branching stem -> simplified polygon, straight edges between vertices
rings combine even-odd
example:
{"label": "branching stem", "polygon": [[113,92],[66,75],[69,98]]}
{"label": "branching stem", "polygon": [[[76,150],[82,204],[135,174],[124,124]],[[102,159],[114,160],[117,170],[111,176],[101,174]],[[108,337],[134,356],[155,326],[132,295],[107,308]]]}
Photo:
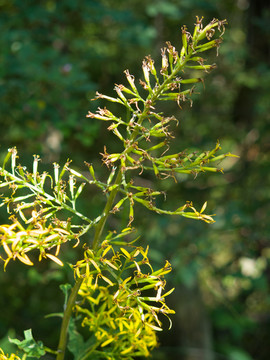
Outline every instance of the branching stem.
{"label": "branching stem", "polygon": [[[76,299],[81,285],[83,281],[83,277],[77,279],[75,283],[69,296],[66,308],[64,312],[60,333],[58,349],[58,352],[56,360],[64,360],[65,352],[67,343],[68,331],[69,322],[72,315],[72,310],[75,304]],[[105,224],[113,205],[114,200],[119,190],[119,187],[115,187],[111,192],[109,196],[103,212],[103,216],[101,220],[97,223],[94,239],[92,248],[95,249],[98,247],[103,230]],[[121,169],[119,169],[115,182],[115,185],[120,185],[122,177]]]}

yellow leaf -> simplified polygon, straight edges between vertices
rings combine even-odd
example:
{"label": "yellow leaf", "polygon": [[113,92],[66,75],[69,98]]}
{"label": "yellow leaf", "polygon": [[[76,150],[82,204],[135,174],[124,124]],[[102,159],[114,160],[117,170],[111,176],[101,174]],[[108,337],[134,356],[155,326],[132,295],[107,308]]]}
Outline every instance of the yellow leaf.
{"label": "yellow leaf", "polygon": [[6,267],[8,263],[10,260],[10,258],[7,258],[4,263],[4,271],[6,271]]}
{"label": "yellow leaf", "polygon": [[176,288],[172,288],[172,289],[168,291],[168,292],[163,295],[163,297],[165,297],[171,294],[175,289]]}
{"label": "yellow leaf", "polygon": [[212,223],[216,221],[209,215],[203,215],[203,219],[205,222]]}
{"label": "yellow leaf", "polygon": [[59,232],[61,234],[69,235],[70,234],[67,230],[60,228],[55,228],[52,230]]}
{"label": "yellow leaf", "polygon": [[121,231],[122,233],[127,232],[133,229],[130,227],[128,227],[126,228]]}
{"label": "yellow leaf", "polygon": [[139,336],[142,330],[141,326],[137,331],[135,335],[135,338]]}
{"label": "yellow leaf", "polygon": [[138,272],[140,275],[141,271],[141,270],[137,262],[135,260],[134,262],[135,264]]}
{"label": "yellow leaf", "polygon": [[46,236],[45,242],[48,242],[59,237],[61,235],[57,234],[53,234],[51,235],[47,237]]}
{"label": "yellow leaf", "polygon": [[101,271],[99,267],[95,261],[93,259],[89,259],[90,261],[94,266],[98,272],[102,272]]}
{"label": "yellow leaf", "polygon": [[21,262],[25,264],[30,266],[34,265],[26,254],[21,255],[18,253],[17,252],[16,256]]}
{"label": "yellow leaf", "polygon": [[122,355],[129,353],[133,350],[133,346],[131,346],[126,349],[122,351],[121,352]]}
{"label": "yellow leaf", "polygon": [[132,278],[131,276],[127,278],[122,282],[121,286],[124,287],[126,283],[130,281]]}
{"label": "yellow leaf", "polygon": [[161,285],[158,289],[156,297],[156,301],[162,300],[161,299],[161,295],[163,288],[162,290],[162,286]]}
{"label": "yellow leaf", "polygon": [[118,289],[117,292],[114,294],[113,299],[114,301],[116,299],[119,294],[120,291]]}
{"label": "yellow leaf", "polygon": [[104,262],[112,268],[116,270],[118,270],[118,268],[108,260],[106,259],[104,259]]}
{"label": "yellow leaf", "polygon": [[112,338],[108,339],[100,345],[102,346],[100,347],[105,347],[106,346],[115,340],[113,339],[115,338]]}
{"label": "yellow leaf", "polygon": [[100,304],[99,303],[99,299],[96,299],[90,296],[87,296],[87,300],[91,301],[92,302],[96,305]]}
{"label": "yellow leaf", "polygon": [[60,248],[60,244],[58,244],[56,248],[55,256],[58,256],[59,254]]}
{"label": "yellow leaf", "polygon": [[48,233],[48,229],[44,229],[40,228],[40,230],[33,230],[29,231],[29,235],[35,237],[35,236],[46,235],[44,234]]}
{"label": "yellow leaf", "polygon": [[145,251],[141,250],[141,254],[142,254],[144,258],[147,258],[148,253],[149,249],[149,248],[148,244]]}
{"label": "yellow leaf", "polygon": [[11,237],[13,236],[13,232],[11,230],[12,225],[10,226],[8,225],[4,226],[5,225],[1,226],[1,230],[5,233],[6,233]]}
{"label": "yellow leaf", "polygon": [[38,245],[39,243],[39,241],[35,239],[31,238],[29,238],[23,241],[26,243],[34,244]]}
{"label": "yellow leaf", "polygon": [[145,321],[145,325],[146,325],[156,331],[163,331],[163,329],[161,328],[146,322]]}
{"label": "yellow leaf", "polygon": [[106,277],[102,275],[100,275],[104,281],[108,283],[108,284],[112,286],[115,284],[113,282]]}
{"label": "yellow leaf", "polygon": [[19,231],[16,235],[16,237],[27,236],[28,235],[27,231],[23,230],[24,231]]}
{"label": "yellow leaf", "polygon": [[134,258],[138,256],[140,253],[141,252],[137,249],[133,255]]}
{"label": "yellow leaf", "polygon": [[120,249],[129,260],[130,258],[130,254],[126,251],[128,250],[123,249],[125,248],[120,248]]}
{"label": "yellow leaf", "polygon": [[102,255],[103,258],[111,248],[111,246],[107,246],[103,252]]}
{"label": "yellow leaf", "polygon": [[15,249],[17,245],[20,241],[21,240],[19,236],[18,238],[16,235],[16,239],[12,242],[12,247],[11,245],[12,251],[15,251]]}
{"label": "yellow leaf", "polygon": [[62,266],[64,265],[60,259],[59,259],[55,256],[51,254],[47,254],[46,252],[46,257],[50,258],[50,259],[59,265]]}
{"label": "yellow leaf", "polygon": [[206,208],[207,204],[207,200],[203,205],[200,211],[200,213],[203,213]]}
{"label": "yellow leaf", "polygon": [[13,257],[12,256],[12,253],[10,249],[6,243],[4,242],[2,242],[3,247],[5,251],[9,258]]}
{"label": "yellow leaf", "polygon": [[77,241],[76,242],[74,246],[73,247],[73,248],[77,247],[80,242],[79,238],[76,238]]}

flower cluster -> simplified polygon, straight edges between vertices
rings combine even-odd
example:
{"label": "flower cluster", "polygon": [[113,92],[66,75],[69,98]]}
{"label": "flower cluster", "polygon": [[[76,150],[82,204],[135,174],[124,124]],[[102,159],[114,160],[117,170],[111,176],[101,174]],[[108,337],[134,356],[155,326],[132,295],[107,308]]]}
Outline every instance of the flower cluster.
{"label": "flower cluster", "polygon": [[125,360],[132,356],[148,356],[151,349],[157,346],[156,331],[162,331],[159,315],[162,314],[168,317],[170,323],[169,315],[175,313],[165,304],[165,299],[174,289],[163,294],[166,283],[163,276],[171,271],[171,265],[167,261],[164,267],[156,271],[153,270],[147,255],[148,249],[133,246],[130,251],[123,247],[116,252],[106,240],[96,254],[89,249],[85,250],[84,259],[75,265],[75,273],[80,277],[84,277],[79,293],[81,299],[76,306],[76,313],[83,315],[82,325],[88,327],[90,331],[94,333],[100,348],[108,354],[108,358],[113,354],[121,354]]}
{"label": "flower cluster", "polygon": [[[151,189],[136,186],[128,173],[135,170],[140,175],[144,172],[150,172],[160,179],[173,178],[175,182],[180,180],[182,174],[189,174],[195,177],[200,173],[211,172],[223,172],[219,164],[224,157],[233,156],[231,153],[216,155],[221,148],[218,142],[212,150],[208,151],[192,152],[184,151],[174,154],[169,154],[169,141],[174,137],[171,130],[171,123],[179,124],[175,116],[165,116],[159,109],[157,104],[161,101],[175,101],[181,108],[181,103],[188,100],[192,103],[191,96],[194,91],[194,85],[203,81],[203,74],[214,68],[216,64],[206,64],[204,59],[199,54],[212,48],[219,48],[226,20],[221,21],[214,19],[204,28],[202,24],[202,19],[197,18],[193,35],[188,32],[186,27],[182,27],[182,47],[180,53],[169,41],[161,51],[162,63],[160,71],[156,68],[154,60],[149,55],[142,62],[143,78],[137,86],[134,77],[128,70],[124,71],[128,85],[119,84],[114,87],[117,96],[113,97],[97,93],[96,99],[116,103],[126,108],[127,118],[121,117],[114,114],[106,107],[97,109],[96,113],[90,112],[86,116],[110,123],[109,128],[122,144],[123,150],[118,153],[109,153],[105,145],[103,155],[103,163],[110,169],[120,169],[122,176],[118,184],[123,196],[114,207],[113,211],[118,210],[123,203],[128,201],[130,205],[129,226],[133,220],[133,208],[134,202],[138,202],[149,209],[159,213],[183,216],[208,222],[214,222],[211,216],[198,211],[189,202],[175,211],[168,211],[155,207],[154,196],[162,193]],[[214,40],[216,28],[220,31],[220,35]],[[200,77],[189,76],[193,70],[195,75]]]}
{"label": "flower cluster", "polygon": [[[28,256],[27,253],[36,249],[39,250],[39,261],[43,258],[48,258],[61,266],[63,265],[62,261],[57,257],[59,253],[61,245],[67,241],[74,238],[74,235],[62,225],[63,223],[46,225],[45,221],[36,221],[34,227],[32,224],[25,228],[23,226],[17,219],[13,219],[13,223],[11,224],[0,225],[0,247],[3,247],[7,258],[0,257],[4,262],[4,269],[12,258],[13,260],[17,259],[27,265],[33,265],[33,263]],[[56,248],[54,255],[49,252],[52,248]]]}

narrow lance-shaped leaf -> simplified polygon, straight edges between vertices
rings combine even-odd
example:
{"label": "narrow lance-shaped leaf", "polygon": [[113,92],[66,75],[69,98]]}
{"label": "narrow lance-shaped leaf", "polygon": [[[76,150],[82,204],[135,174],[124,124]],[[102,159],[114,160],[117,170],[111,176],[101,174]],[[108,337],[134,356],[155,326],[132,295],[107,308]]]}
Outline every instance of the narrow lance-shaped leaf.
{"label": "narrow lance-shaped leaf", "polygon": [[33,177],[34,183],[36,183],[38,170],[38,163],[40,160],[39,156],[38,155],[34,155],[33,168]]}
{"label": "narrow lance-shaped leaf", "polygon": [[74,200],[78,200],[77,199],[83,190],[86,184],[87,183],[81,183],[80,186],[79,186],[77,191],[74,197]]}
{"label": "narrow lance-shaped leaf", "polygon": [[5,157],[4,161],[3,162],[2,169],[5,170],[5,166],[7,162],[8,162],[11,156],[11,151],[8,151],[6,156]]}
{"label": "narrow lance-shaped leaf", "polygon": [[12,174],[15,175],[16,160],[17,156],[17,151],[16,147],[13,148],[8,150],[11,152],[11,160]]}

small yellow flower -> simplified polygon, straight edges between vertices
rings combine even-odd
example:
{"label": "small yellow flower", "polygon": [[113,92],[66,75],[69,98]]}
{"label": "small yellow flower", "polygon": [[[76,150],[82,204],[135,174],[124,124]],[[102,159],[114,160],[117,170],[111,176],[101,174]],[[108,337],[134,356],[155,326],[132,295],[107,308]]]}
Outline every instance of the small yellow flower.
{"label": "small yellow flower", "polygon": [[20,360],[22,359],[18,356],[14,354],[13,353],[9,355],[7,353],[6,356],[4,352],[0,347],[0,360]]}

